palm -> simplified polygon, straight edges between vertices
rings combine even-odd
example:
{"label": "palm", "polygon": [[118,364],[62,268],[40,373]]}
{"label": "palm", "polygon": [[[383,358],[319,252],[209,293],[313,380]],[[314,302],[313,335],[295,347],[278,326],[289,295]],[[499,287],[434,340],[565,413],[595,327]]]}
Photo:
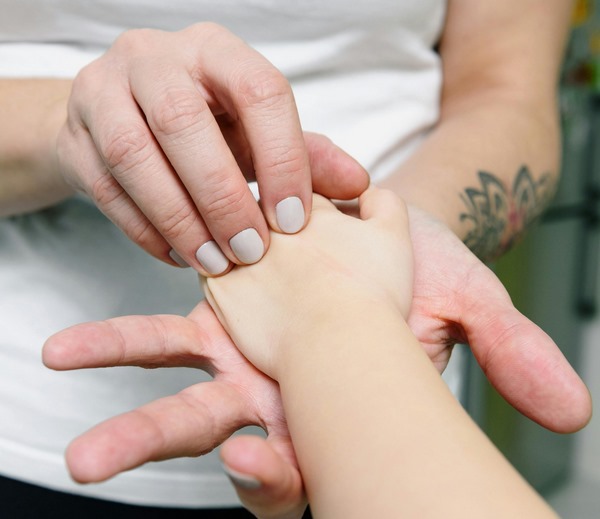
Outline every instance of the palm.
{"label": "palm", "polygon": [[552,430],[559,432],[572,432],[586,424],[590,414],[590,402],[587,390],[551,338],[514,308],[506,290],[490,269],[480,262],[448,228],[427,214],[415,208],[409,208],[411,232],[415,260],[413,303],[408,321],[409,325],[440,372],[444,370],[450,357],[452,346],[458,342],[468,343],[475,357],[490,381],[511,404],[525,415]]}
{"label": "palm", "polygon": [[302,485],[284,415],[277,383],[252,366],[235,347],[206,302],[202,300],[186,318],[172,315],[122,317],[103,322],[81,324],[63,331],[50,338],[44,346],[44,363],[54,369],[63,370],[122,365],[146,367],[163,367],[186,366],[201,369],[213,375],[213,380],[188,387],[178,394],[157,400],[135,410],[112,418],[96,426],[73,441],[67,451],[67,464],[74,479],[80,482],[98,482],[150,461],[205,454],[224,442],[236,431],[247,425],[258,425],[268,432],[268,447],[281,458],[290,474],[288,483],[294,504],[284,506],[293,513],[290,517],[299,517],[306,506]]}
{"label": "palm", "polygon": [[[205,370],[215,376],[213,381],[191,386],[177,395],[167,397],[98,425],[74,441],[67,453],[68,465],[75,479],[83,482],[100,481],[149,461],[182,456],[197,456],[212,450],[244,425],[258,425],[267,431],[268,437],[259,456],[264,456],[266,446],[278,461],[271,456],[270,463],[287,473],[285,492],[278,492],[278,502],[273,507],[266,497],[255,509],[258,516],[264,511],[271,517],[281,517],[276,510],[285,510],[285,517],[299,517],[306,504],[301,481],[282,409],[278,385],[255,368],[239,353],[207,304],[202,301],[186,318],[174,316],[133,316],[76,326],[50,338],[44,349],[44,362],[53,369],[66,369],[120,365],[157,366],[190,366]],[[468,342],[489,379],[514,406],[533,419],[556,431],[571,431],[583,426],[589,417],[590,404],[587,391],[551,339],[515,309],[501,283],[446,227],[421,211],[410,208],[411,236],[414,248],[415,270],[413,302],[408,321],[413,331],[440,372],[446,367],[453,343]],[[272,484],[274,488],[281,483],[275,477]]]}
{"label": "palm", "polygon": [[[178,394],[160,399],[133,411],[113,418],[97,426],[74,441],[67,452],[68,464],[74,478],[79,481],[100,481],[148,461],[181,456],[196,456],[212,450],[237,430],[247,425],[257,425],[266,429],[272,441],[287,444],[287,428],[281,405],[278,385],[251,365],[235,347],[206,302],[202,301],[186,318],[175,316],[130,316],[103,322],[82,324],[63,331],[49,339],[44,348],[44,363],[50,367],[58,370],[121,365],[134,365],[144,367],[163,367],[184,366],[200,368],[214,376],[212,381],[190,386]],[[108,441],[117,432],[121,442]],[[293,452],[282,453],[293,461]],[[178,423],[178,428],[169,428],[172,423]],[[211,405],[218,400],[219,406]]]}

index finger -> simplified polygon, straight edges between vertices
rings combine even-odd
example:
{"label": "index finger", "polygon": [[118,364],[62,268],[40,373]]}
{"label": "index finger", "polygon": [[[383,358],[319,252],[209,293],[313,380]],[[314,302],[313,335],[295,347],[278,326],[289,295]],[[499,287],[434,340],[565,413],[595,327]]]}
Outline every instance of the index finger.
{"label": "index finger", "polygon": [[310,213],[312,198],[311,172],[309,158],[293,92],[287,79],[264,57],[241,40],[229,34],[223,34],[216,27],[212,41],[218,41],[226,53],[238,59],[225,61],[219,53],[203,53],[198,59],[198,69],[208,72],[202,79],[226,111],[241,122],[250,151],[260,192],[262,209],[271,228],[280,232],[295,233],[304,226]]}

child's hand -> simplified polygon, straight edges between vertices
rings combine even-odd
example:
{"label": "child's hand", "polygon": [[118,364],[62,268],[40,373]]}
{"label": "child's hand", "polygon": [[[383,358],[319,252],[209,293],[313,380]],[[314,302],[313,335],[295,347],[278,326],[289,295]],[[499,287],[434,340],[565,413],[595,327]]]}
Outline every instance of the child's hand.
{"label": "child's hand", "polygon": [[275,369],[276,353],[290,334],[305,335],[318,320],[329,320],[333,314],[345,311],[344,307],[349,304],[390,305],[407,317],[412,297],[412,255],[406,209],[402,201],[391,192],[371,187],[359,199],[360,219],[345,215],[326,199],[315,195],[310,223],[301,233],[292,236],[273,234],[271,248],[263,260],[255,265],[236,268],[223,277],[204,280],[204,290],[217,315],[236,344],[254,365],[272,377]]}

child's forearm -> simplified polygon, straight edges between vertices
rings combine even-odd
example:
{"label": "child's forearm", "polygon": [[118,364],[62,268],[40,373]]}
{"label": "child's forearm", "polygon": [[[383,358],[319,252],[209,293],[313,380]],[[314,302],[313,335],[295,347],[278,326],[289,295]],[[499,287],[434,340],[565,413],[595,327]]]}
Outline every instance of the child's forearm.
{"label": "child's forearm", "polygon": [[269,253],[257,264],[232,270],[225,277],[204,279],[205,293],[226,330],[241,351],[259,369],[279,382],[290,430],[314,514],[317,519],[387,518],[524,517],[535,519],[554,515],[484,436],[456,402],[403,320],[409,313],[412,262],[405,207],[390,193],[371,188],[359,198],[361,221],[342,215],[325,199],[314,197],[312,218],[304,230],[296,236],[272,235]]}
{"label": "child's forearm", "polygon": [[311,328],[301,343],[292,338],[282,351],[277,377],[280,383],[287,417],[314,515],[318,518],[409,517],[487,517],[555,517],[550,510],[477,428],[453,397],[396,311],[381,306],[365,312],[366,305],[357,301],[341,315],[333,315],[330,321]]}

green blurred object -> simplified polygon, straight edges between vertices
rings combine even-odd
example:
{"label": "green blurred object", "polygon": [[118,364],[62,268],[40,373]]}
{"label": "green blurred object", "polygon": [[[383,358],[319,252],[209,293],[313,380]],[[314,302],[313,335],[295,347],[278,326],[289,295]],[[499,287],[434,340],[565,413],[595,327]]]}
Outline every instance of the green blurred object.
{"label": "green blurred object", "polygon": [[[575,277],[577,261],[577,222],[569,220],[549,225],[541,225],[532,231],[525,240],[495,264],[495,271],[507,288],[516,307],[542,328],[555,340],[574,367],[578,365],[581,339],[580,319],[576,309]],[[572,436],[552,433],[526,418],[505,402],[487,381],[476,363],[472,362],[470,371],[471,391],[469,410],[480,426],[523,476],[541,493],[548,492],[565,481],[569,474],[573,445]]]}
{"label": "green blurred object", "polygon": [[[555,200],[538,225],[528,233],[525,239],[493,266],[495,271],[508,290],[516,307],[552,337],[575,368],[579,368],[583,322],[597,312],[596,289],[598,275],[600,236],[600,0],[582,0],[579,4],[563,70],[560,97],[563,133],[563,155],[561,180]],[[551,491],[568,478],[573,454],[574,436],[551,433],[524,417],[505,402],[487,381],[471,356],[465,404],[473,418],[528,481],[543,494]]]}

